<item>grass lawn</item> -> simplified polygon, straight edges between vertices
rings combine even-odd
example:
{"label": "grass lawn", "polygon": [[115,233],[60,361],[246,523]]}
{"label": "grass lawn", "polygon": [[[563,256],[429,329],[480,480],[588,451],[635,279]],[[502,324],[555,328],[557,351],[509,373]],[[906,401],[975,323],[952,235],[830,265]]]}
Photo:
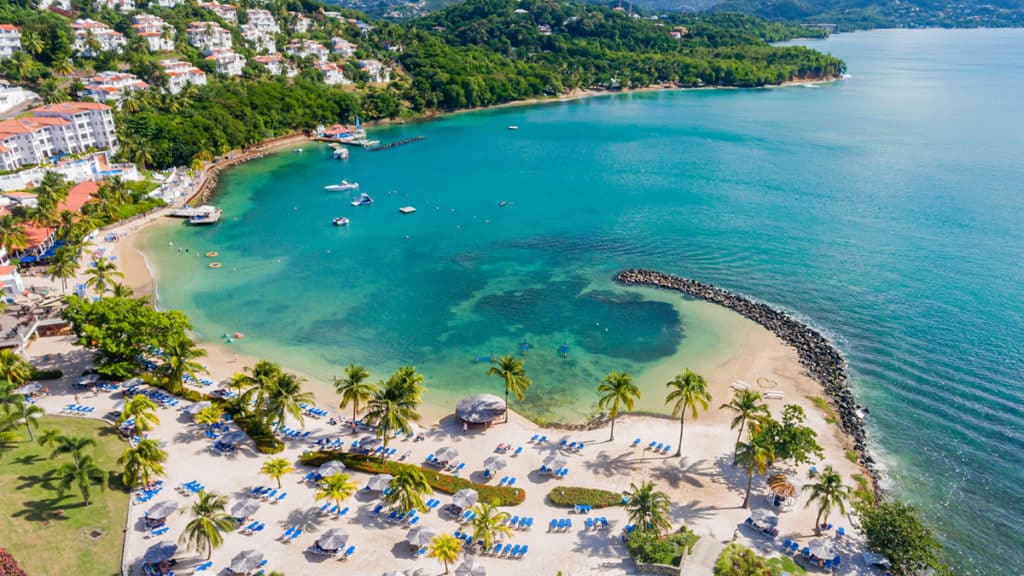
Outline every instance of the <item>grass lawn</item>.
{"label": "grass lawn", "polygon": [[93,453],[100,467],[111,472],[110,486],[103,492],[96,487],[90,494],[91,504],[85,507],[80,493],[74,488],[62,499],[57,496],[54,483],[47,481],[45,474],[71,458],[65,455],[50,461],[50,450],[28,440],[27,432],[22,428],[23,440],[13,449],[0,455],[0,543],[11,553],[29,575],[72,574],[84,576],[114,576],[120,573],[123,539],[129,496],[120,483],[116,459],[127,445],[108,424],[96,420],[67,417],[46,416],[40,422],[40,429],[56,428],[66,435],[94,437],[99,443]]}

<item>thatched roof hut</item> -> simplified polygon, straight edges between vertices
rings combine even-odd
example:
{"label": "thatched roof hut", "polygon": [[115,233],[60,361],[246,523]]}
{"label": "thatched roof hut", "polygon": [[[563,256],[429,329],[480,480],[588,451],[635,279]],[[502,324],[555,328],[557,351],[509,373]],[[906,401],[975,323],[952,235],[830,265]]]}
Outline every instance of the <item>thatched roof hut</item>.
{"label": "thatched roof hut", "polygon": [[462,423],[473,426],[488,426],[494,422],[501,420],[505,416],[506,407],[503,399],[493,394],[476,394],[462,399],[456,406],[456,415]]}

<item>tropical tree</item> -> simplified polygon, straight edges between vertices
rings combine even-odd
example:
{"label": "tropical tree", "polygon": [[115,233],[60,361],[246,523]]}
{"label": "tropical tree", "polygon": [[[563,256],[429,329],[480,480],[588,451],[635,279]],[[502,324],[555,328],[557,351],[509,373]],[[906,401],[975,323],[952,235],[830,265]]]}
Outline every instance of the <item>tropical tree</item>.
{"label": "tropical tree", "polygon": [[21,34],[20,42],[23,49],[34,56],[39,55],[45,48],[45,44],[39,34],[33,30],[24,30]]}
{"label": "tropical tree", "polygon": [[463,542],[450,534],[439,534],[432,538],[428,553],[428,556],[436,559],[444,565],[444,574],[449,574],[449,566],[457,560],[462,551]]}
{"label": "tropical tree", "polygon": [[761,393],[748,390],[737,390],[732,400],[728,403],[721,405],[720,409],[731,410],[734,415],[729,429],[739,429],[736,441],[737,446],[740,441],[746,423],[757,421],[769,417],[770,413],[767,405],[761,402]]}
{"label": "tropical tree", "polygon": [[194,421],[198,424],[207,426],[211,426],[219,422],[223,416],[223,411],[219,406],[211,405],[202,409],[193,416]]}
{"label": "tropical tree", "polygon": [[715,576],[772,576],[773,572],[766,559],[758,555],[750,548],[734,542],[727,545],[720,555],[715,564],[714,571]]}
{"label": "tropical tree", "polygon": [[422,400],[423,388],[421,384],[423,378],[411,367],[402,367],[386,382],[380,382],[368,404],[365,419],[377,423],[377,437],[382,437],[385,449],[395,432],[409,433],[410,423],[419,420],[420,416],[417,409]]}
{"label": "tropical tree", "polygon": [[54,73],[64,77],[70,76],[74,71],[74,66],[71,60],[67,58],[60,58],[51,65],[52,69]]}
{"label": "tropical tree", "polygon": [[815,523],[815,530],[819,532],[822,522],[826,523],[833,508],[838,508],[841,514],[846,514],[846,504],[849,498],[850,490],[848,486],[843,485],[841,476],[830,466],[826,466],[820,474],[816,483],[810,485],[811,492],[805,507],[809,507],[813,502],[818,501],[818,512]]}
{"label": "tropical tree", "polygon": [[492,360],[495,365],[488,369],[487,374],[503,378],[505,385],[505,420],[507,424],[510,391],[516,396],[517,400],[522,401],[531,383],[530,378],[525,374],[524,360],[508,353],[503,356]]}
{"label": "tropical tree", "polygon": [[86,448],[95,448],[97,442],[94,438],[62,435],[56,439],[55,446],[50,456],[51,459],[61,455],[67,454],[71,455],[73,460],[77,463],[85,456],[84,452]]}
{"label": "tropical tree", "polygon": [[277,421],[275,433],[284,425],[285,415],[291,415],[304,427],[302,404],[312,404],[314,400],[313,394],[302,391],[303,378],[282,371],[278,365],[265,361],[259,361],[244,378],[249,387],[240,397],[244,403],[254,402],[258,414],[262,414],[267,423]]}
{"label": "tropical tree", "polygon": [[39,445],[43,447],[52,449],[56,446],[58,439],[61,435],[59,429],[47,428],[49,429],[44,429],[36,440]]}
{"label": "tropical tree", "polygon": [[636,526],[638,530],[647,530],[662,534],[671,528],[670,512],[671,502],[667,494],[661,491],[656,491],[652,481],[642,481],[639,486],[631,483],[630,490],[624,493],[627,501],[625,506],[630,522]]}
{"label": "tropical tree", "polygon": [[359,490],[356,482],[350,474],[342,473],[337,473],[321,479],[318,484],[318,489],[315,495],[315,501],[328,500],[340,507],[342,501],[352,496]]}
{"label": "tropical tree", "polygon": [[118,425],[133,417],[135,418],[134,425],[136,431],[143,432],[152,429],[154,425],[161,423],[155,412],[157,406],[155,402],[148,397],[142,394],[137,394],[126,401],[118,420]]}
{"label": "tropical tree", "polygon": [[694,419],[698,416],[698,409],[706,410],[712,395],[707,391],[707,383],[704,378],[688,369],[684,373],[676,376],[673,380],[665,384],[671,390],[666,398],[666,403],[673,403],[672,415],[680,418],[680,433],[676,456],[681,455],[686,413],[690,411]]}
{"label": "tropical tree", "polygon": [[201,490],[191,508],[192,518],[186,526],[180,538],[190,549],[206,551],[206,559],[210,558],[213,549],[223,544],[224,538],[224,533],[234,530],[236,526],[235,520],[226,512],[227,498]]}
{"label": "tropical tree", "polygon": [[511,529],[506,523],[510,516],[508,512],[501,511],[495,503],[480,502],[470,509],[476,514],[471,523],[473,531],[473,540],[478,542],[482,539],[484,543],[483,550],[490,550],[496,537],[500,535],[511,536]]}
{"label": "tropical tree", "polygon": [[111,286],[115,283],[116,279],[122,279],[124,275],[116,267],[112,262],[105,258],[100,258],[95,261],[95,265],[90,267],[86,273],[87,278],[86,285],[95,289],[98,294],[103,295],[107,290]]}
{"label": "tropical tree", "polygon": [[26,248],[29,244],[29,240],[26,232],[21,223],[12,214],[5,214],[0,217],[0,245],[10,253]]}
{"label": "tropical tree", "polygon": [[370,374],[364,367],[351,364],[344,369],[345,377],[340,379],[336,377],[332,379],[335,389],[341,396],[340,408],[344,409],[351,403],[353,411],[352,424],[354,429],[360,406],[369,401],[375,390],[375,386],[367,380]]}
{"label": "tropical tree", "polygon": [[132,488],[147,485],[156,477],[160,477],[165,475],[163,464],[167,459],[167,454],[160,447],[156,441],[148,438],[143,438],[134,445],[124,450],[116,463],[125,467],[122,476],[122,480],[125,485]]}
{"label": "tropical tree", "polygon": [[53,257],[47,270],[51,280],[60,280],[62,288],[62,292],[66,294],[68,281],[76,276],[78,268],[78,248],[72,245],[63,245],[55,249]]}
{"label": "tropical tree", "polygon": [[38,86],[38,91],[39,95],[46,104],[54,104],[64,102],[69,99],[68,95],[54,78],[50,78]]}
{"label": "tropical tree", "polygon": [[14,403],[10,411],[10,415],[19,423],[24,425],[29,435],[30,441],[35,441],[35,437],[33,432],[33,428],[38,428],[40,418],[45,415],[45,410],[37,405],[26,402],[23,396],[16,394],[19,397],[20,401]]}
{"label": "tropical tree", "polygon": [[32,372],[32,366],[19,355],[8,349],[0,350],[0,381],[6,381],[14,388],[19,387],[30,379]]}
{"label": "tropical tree", "polygon": [[263,463],[260,473],[268,476],[277,482],[278,489],[281,489],[281,478],[285,475],[295,470],[294,466],[286,458],[273,458]]}
{"label": "tropical tree", "polygon": [[767,470],[774,457],[770,440],[762,432],[755,430],[751,430],[749,441],[738,444],[734,458],[734,463],[743,466],[748,476],[748,482],[742,507],[748,507],[752,485],[753,473],[764,474]]}
{"label": "tropical tree", "polygon": [[64,464],[57,468],[56,475],[58,482],[57,493],[62,498],[72,486],[76,486],[81,494],[86,506],[90,505],[91,486],[97,485],[103,490],[106,486],[106,473],[98,467],[91,454],[81,454],[71,462]]}
{"label": "tropical tree", "polygon": [[111,294],[113,297],[124,298],[130,298],[134,296],[134,291],[129,287],[122,283],[117,283],[112,286]]}
{"label": "tropical tree", "polygon": [[176,393],[181,390],[183,380],[186,374],[197,380],[197,374],[203,374],[207,372],[206,368],[195,361],[206,356],[208,351],[197,346],[186,332],[176,333],[165,341],[162,349],[163,353],[163,362],[155,371],[157,376],[161,377],[172,392]]}
{"label": "tropical tree", "polygon": [[640,398],[640,390],[633,382],[629,373],[613,371],[607,375],[604,381],[598,386],[598,391],[601,396],[598,403],[598,407],[603,410],[607,410],[612,420],[609,441],[614,440],[614,429],[616,420],[621,407],[625,407],[626,411],[633,411],[635,400]]}
{"label": "tropical tree", "polygon": [[388,503],[402,512],[407,513],[414,509],[426,513],[427,508],[423,501],[423,496],[433,492],[424,474],[415,468],[404,468],[394,476],[389,485],[390,491],[385,498]]}

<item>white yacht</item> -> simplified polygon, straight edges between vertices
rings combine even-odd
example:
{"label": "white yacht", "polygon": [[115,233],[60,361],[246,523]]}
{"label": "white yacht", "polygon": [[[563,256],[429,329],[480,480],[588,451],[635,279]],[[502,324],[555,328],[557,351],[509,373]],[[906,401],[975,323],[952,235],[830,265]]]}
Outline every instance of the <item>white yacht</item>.
{"label": "white yacht", "polygon": [[350,182],[347,180],[342,180],[341,183],[329,185],[324,187],[325,190],[332,191],[337,191],[358,190],[360,185],[356,182]]}

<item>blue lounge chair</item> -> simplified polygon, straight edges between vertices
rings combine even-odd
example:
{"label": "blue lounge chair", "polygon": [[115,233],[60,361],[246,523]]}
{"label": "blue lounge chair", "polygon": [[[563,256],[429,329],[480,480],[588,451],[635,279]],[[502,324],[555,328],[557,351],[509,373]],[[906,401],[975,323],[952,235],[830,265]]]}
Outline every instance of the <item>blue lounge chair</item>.
{"label": "blue lounge chair", "polygon": [[512,548],[512,544],[506,544],[503,549],[501,554],[507,556],[510,552]]}
{"label": "blue lounge chair", "polygon": [[495,555],[499,554],[502,547],[501,543],[496,543],[491,550],[491,553]]}
{"label": "blue lounge chair", "polygon": [[516,479],[515,477],[511,477],[508,483],[507,482],[507,486],[514,486]]}
{"label": "blue lounge chair", "polygon": [[524,557],[528,550],[528,545],[523,545],[521,549],[518,557],[520,558]]}
{"label": "blue lounge chair", "polygon": [[518,555],[520,551],[521,547],[519,544],[515,544],[512,549],[510,556],[513,557],[518,556]]}
{"label": "blue lounge chair", "polygon": [[355,546],[351,546],[344,552],[343,559],[347,559],[353,555],[356,549],[356,547]]}
{"label": "blue lounge chair", "polygon": [[794,541],[791,545],[790,549],[793,554],[797,553],[799,549],[799,545],[798,543]]}
{"label": "blue lounge chair", "polygon": [[663,450],[663,454],[668,454],[671,450],[671,445],[666,444]]}
{"label": "blue lounge chair", "polygon": [[336,516],[340,518],[344,516],[348,513],[349,509],[350,508],[346,507],[337,512]]}
{"label": "blue lounge chair", "polygon": [[296,540],[303,533],[302,529],[296,528],[295,530],[287,541],[288,542],[290,542]]}
{"label": "blue lounge chair", "polygon": [[379,504],[370,512],[371,516],[379,516],[380,513],[384,507],[384,505],[383,504]]}
{"label": "blue lounge chair", "polygon": [[641,442],[641,437],[640,439],[639,437],[635,439],[632,444],[631,447],[635,447],[639,446]]}
{"label": "blue lounge chair", "polygon": [[590,518],[588,517],[585,521],[585,525],[587,529],[590,529],[594,527],[594,521]]}
{"label": "blue lounge chair", "polygon": [[196,567],[194,571],[197,572],[202,572],[212,567],[213,563],[212,561],[208,561],[206,562],[201,564]]}
{"label": "blue lounge chair", "polygon": [[280,502],[286,498],[287,494],[287,492],[281,492],[274,501],[273,503],[276,503]]}
{"label": "blue lounge chair", "polygon": [[537,434],[535,434],[531,437],[530,442],[535,442],[539,439],[539,435]]}
{"label": "blue lounge chair", "polygon": [[523,450],[524,449],[520,446],[516,448],[517,449],[513,452],[512,456],[515,457],[521,454]]}
{"label": "blue lounge chair", "polygon": [[832,560],[827,560],[824,562],[824,566],[823,566],[825,570],[830,570],[834,567],[833,566]]}
{"label": "blue lounge chair", "polygon": [[285,531],[279,538],[279,540],[285,540],[290,538],[293,533],[295,529],[296,528],[290,527],[285,530]]}
{"label": "blue lounge chair", "polygon": [[609,527],[609,523],[605,516],[600,518],[601,526],[603,528],[607,528]]}
{"label": "blue lounge chair", "polygon": [[411,527],[415,526],[419,521],[419,517],[413,517],[408,521],[407,526]]}

